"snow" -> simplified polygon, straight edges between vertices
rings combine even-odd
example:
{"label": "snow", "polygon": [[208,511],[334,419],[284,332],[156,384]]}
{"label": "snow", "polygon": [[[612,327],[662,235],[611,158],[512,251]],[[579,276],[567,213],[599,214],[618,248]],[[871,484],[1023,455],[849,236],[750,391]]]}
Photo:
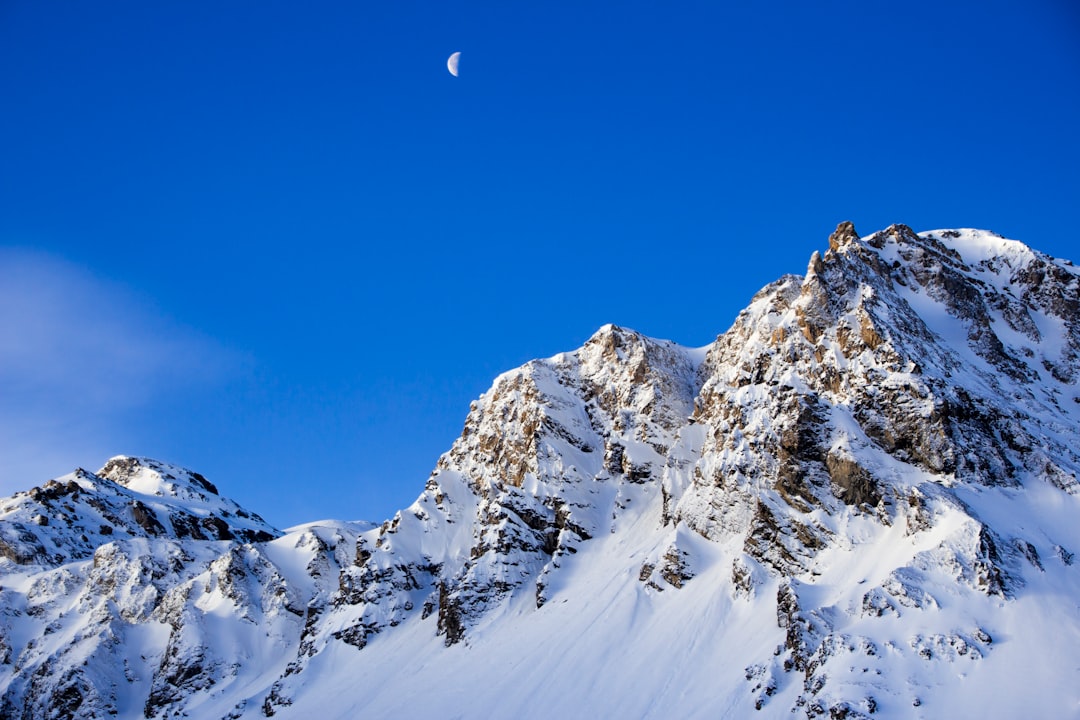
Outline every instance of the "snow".
{"label": "snow", "polygon": [[922,237],[933,238],[959,252],[966,264],[973,266],[989,260],[1000,260],[1014,268],[1031,260],[1033,256],[1031,249],[1021,242],[1005,238],[991,231],[968,228],[947,230],[935,230],[918,233]]}

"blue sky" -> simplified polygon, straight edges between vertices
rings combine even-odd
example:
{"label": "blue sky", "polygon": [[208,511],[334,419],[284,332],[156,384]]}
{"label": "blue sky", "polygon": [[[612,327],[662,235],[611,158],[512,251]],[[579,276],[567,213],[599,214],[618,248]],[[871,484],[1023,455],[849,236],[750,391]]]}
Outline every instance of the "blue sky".
{"label": "blue sky", "polygon": [[[3,0],[0,13],[0,490],[5,495],[119,453],[149,455],[199,470],[229,495],[281,526],[328,517],[380,520],[414,500],[436,460],[460,432],[469,403],[503,370],[578,346],[607,321],[698,347],[724,331],[757,289],[786,272],[801,272],[838,222],[849,219],[864,233],[901,221],[917,229],[984,227],[1080,262],[1075,222],[1080,200],[1080,10],[1069,1],[928,3],[514,2],[43,2]],[[462,51],[460,78],[446,72],[446,58]]]}

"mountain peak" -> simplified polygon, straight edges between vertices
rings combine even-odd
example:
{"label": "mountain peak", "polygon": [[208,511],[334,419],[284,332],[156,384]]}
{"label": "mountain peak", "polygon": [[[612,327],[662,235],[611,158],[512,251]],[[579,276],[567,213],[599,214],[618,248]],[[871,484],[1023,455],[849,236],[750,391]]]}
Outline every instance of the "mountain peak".
{"label": "mountain peak", "polygon": [[0,564],[4,558],[18,565],[53,567],[94,555],[103,545],[135,538],[150,538],[173,541],[269,540],[282,534],[258,515],[217,494],[216,488],[198,473],[151,459],[118,456],[109,460],[98,474],[81,469],[14,496],[0,507]]}
{"label": "mountain peak", "polygon": [[[1080,275],[1072,265],[982,230],[918,232],[899,224],[861,238],[847,221],[831,235],[827,252],[812,254],[806,276],[788,275],[765,287],[709,347],[695,350],[606,324],[580,347],[503,373],[471,406],[461,435],[441,458],[416,501],[384,524],[315,523],[278,537],[195,473],[147,458],[113,457],[97,475],[81,471],[9,499],[0,509],[0,601],[12,611],[0,617],[0,715],[162,717],[184,714],[230,718],[429,714],[703,716],[703,707],[727,717],[908,717],[914,707],[930,716],[1067,716],[1080,700],[1076,693],[1034,690],[1073,687],[1080,637],[1072,600],[1080,594],[1075,554],[1080,546]],[[509,667],[522,682],[491,683]]]}
{"label": "mountain peak", "polygon": [[209,495],[218,495],[218,489],[200,474],[180,467],[143,457],[133,457],[121,455],[109,459],[96,475],[113,481],[131,490],[147,495],[172,497],[207,501]]}

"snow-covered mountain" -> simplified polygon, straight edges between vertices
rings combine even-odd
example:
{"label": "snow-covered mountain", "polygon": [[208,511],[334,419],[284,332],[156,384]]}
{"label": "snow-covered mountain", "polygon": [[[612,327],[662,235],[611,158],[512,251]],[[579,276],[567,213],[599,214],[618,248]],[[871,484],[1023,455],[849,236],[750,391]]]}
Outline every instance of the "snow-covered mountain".
{"label": "snow-covered mountain", "polygon": [[608,325],[579,349],[506,372],[471,407],[461,436],[439,461],[416,502],[382,525],[325,521],[280,532],[225,498],[198,474],[142,458],[113,458],[96,475],[81,470],[0,503],[0,715],[13,718],[504,717],[742,718],[747,717],[1080,717],[1080,484],[1080,270],[984,230],[914,232],[900,224],[861,239],[843,222],[802,276],[787,275],[759,292],[729,330],[706,348],[690,349]]}

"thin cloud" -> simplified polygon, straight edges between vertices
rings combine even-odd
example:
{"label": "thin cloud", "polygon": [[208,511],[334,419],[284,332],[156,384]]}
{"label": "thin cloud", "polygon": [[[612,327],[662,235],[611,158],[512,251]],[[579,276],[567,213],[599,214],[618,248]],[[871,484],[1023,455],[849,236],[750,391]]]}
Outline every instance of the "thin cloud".
{"label": "thin cloud", "polygon": [[240,357],[213,340],[169,320],[133,291],[96,278],[84,269],[57,258],[32,251],[0,248],[0,493],[7,495],[85,463],[100,463],[122,443],[134,419],[157,401],[221,384],[239,368]]}

